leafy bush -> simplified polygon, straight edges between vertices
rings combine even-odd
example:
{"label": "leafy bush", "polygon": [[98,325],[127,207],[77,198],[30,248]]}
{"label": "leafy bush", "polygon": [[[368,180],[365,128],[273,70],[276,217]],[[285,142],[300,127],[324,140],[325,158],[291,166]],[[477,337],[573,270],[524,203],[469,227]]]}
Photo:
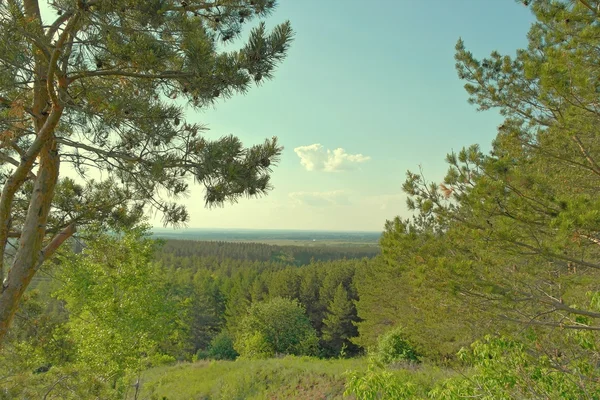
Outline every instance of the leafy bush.
{"label": "leafy bush", "polygon": [[346,390],[344,394],[347,396],[354,395],[357,400],[365,400],[388,399],[392,400],[412,399],[415,395],[415,385],[411,382],[404,380],[390,372],[385,370],[379,362],[375,359],[371,359],[366,373],[354,371],[347,373]]}
{"label": "leafy bush", "polygon": [[274,298],[269,301],[252,304],[246,316],[240,324],[239,334],[234,343],[234,349],[244,358],[263,358],[272,356],[276,354],[305,355],[315,355],[317,350],[318,339],[315,331],[306,315],[303,307],[295,300],[280,298]]}
{"label": "leafy bush", "polygon": [[232,336],[226,331],[222,331],[216,336],[211,341],[209,349],[207,353],[208,358],[219,360],[234,360],[239,356],[238,352],[234,348],[234,344]]}
{"label": "leafy bush", "polygon": [[419,356],[413,348],[404,338],[403,330],[400,326],[387,332],[380,337],[377,346],[376,357],[378,361],[384,364],[389,364],[401,361],[419,362]]}
{"label": "leafy bush", "polygon": [[195,356],[192,357],[192,362],[195,362],[199,360],[207,360],[210,358],[209,354],[209,350],[204,349],[200,349],[196,352]]}
{"label": "leafy bush", "polygon": [[[530,349],[535,347],[536,338],[522,342],[502,337],[486,336],[483,340],[473,343],[470,350],[463,350],[458,354],[462,361],[471,367],[468,377],[460,376],[445,381],[429,393],[431,399],[447,400],[461,398],[500,399],[542,398],[549,399],[597,399],[600,392],[600,370],[598,366],[598,352],[596,346],[591,349],[585,348],[579,356],[571,358],[565,353],[560,358],[561,365],[557,365],[556,361],[545,355],[540,356]],[[573,332],[574,339],[578,340],[580,335],[594,337],[594,332]],[[569,370],[576,371],[578,373],[564,373]],[[580,355],[588,352],[587,359]]]}
{"label": "leafy bush", "polygon": [[274,356],[275,352],[271,343],[268,342],[264,335],[260,332],[254,332],[251,334],[244,334],[235,344],[236,348],[243,357],[249,359],[266,359]]}

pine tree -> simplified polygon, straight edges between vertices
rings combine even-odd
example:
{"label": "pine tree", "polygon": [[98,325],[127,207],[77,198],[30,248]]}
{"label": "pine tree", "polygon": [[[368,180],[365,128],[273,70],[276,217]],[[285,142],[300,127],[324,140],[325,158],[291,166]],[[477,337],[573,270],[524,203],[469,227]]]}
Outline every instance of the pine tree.
{"label": "pine tree", "polygon": [[[184,207],[168,199],[187,192],[189,177],[206,186],[206,205],[218,205],[247,196],[257,196],[268,192],[270,167],[277,162],[281,149],[275,138],[245,149],[239,139],[230,135],[212,142],[203,136],[204,126],[185,122],[183,103],[197,110],[238,93],[245,93],[253,82],[259,83],[271,77],[277,64],[284,58],[292,37],[292,31],[288,22],[277,26],[268,34],[264,22],[251,30],[248,43],[236,51],[221,51],[221,43],[227,44],[239,36],[246,22],[267,16],[276,5],[274,0],[175,1],[111,0],[51,1],[46,5],[57,14],[49,24],[43,24],[39,1],[34,0],[0,2],[0,158],[3,187],[0,201],[0,276],[3,280],[0,296],[0,339],[5,335],[21,297],[38,268],[75,232],[90,224],[111,228],[134,225],[151,207],[163,214],[165,223],[182,224],[189,217]],[[18,247],[10,268],[4,268],[8,238],[18,239]],[[70,167],[80,174],[83,184],[61,176],[61,171]],[[91,170],[103,170],[104,181],[92,180],[89,174]]]}
{"label": "pine tree", "polygon": [[[597,365],[600,342],[595,332],[600,328],[600,306],[597,282],[600,275],[600,200],[600,143],[597,127],[600,122],[600,75],[595,67],[600,61],[597,49],[600,43],[599,1],[527,0],[537,20],[529,31],[527,48],[518,50],[514,57],[494,52],[487,58],[477,59],[460,39],[456,46],[457,71],[469,95],[469,101],[481,110],[497,109],[505,118],[487,155],[476,144],[447,155],[448,172],[442,183],[428,182],[421,173],[409,173],[404,186],[410,208],[416,212],[407,229],[395,229],[400,223],[389,223],[385,236],[403,241],[412,232],[425,239],[427,234],[448,244],[445,252],[422,253],[401,249],[425,259],[422,267],[412,263],[419,287],[430,286],[441,277],[447,278],[447,296],[459,294],[469,306],[467,316],[481,312],[482,322],[494,320],[494,332],[503,332],[529,344],[528,352],[540,354],[572,377],[584,364]],[[586,393],[597,392],[591,368],[585,381],[578,383]],[[527,326],[527,335],[514,335],[523,326]],[[507,323],[522,325],[518,328],[507,329]]]}
{"label": "pine tree", "polygon": [[249,294],[242,281],[239,279],[234,281],[232,286],[226,291],[227,295],[225,314],[226,326],[228,331],[234,334],[238,332],[239,325],[246,314],[251,303]]}
{"label": "pine tree", "polygon": [[469,101],[483,110],[497,108],[506,118],[499,128],[490,153],[485,155],[476,144],[447,155],[448,172],[441,186],[425,181],[421,174],[410,173],[404,187],[409,197],[409,206],[418,211],[414,226],[424,228],[427,222],[448,237],[459,254],[469,261],[468,270],[454,269],[455,286],[467,294],[480,296],[478,302],[491,306],[505,319],[538,326],[597,330],[600,314],[592,293],[597,290],[591,282],[597,278],[600,267],[599,227],[600,203],[600,141],[596,127],[600,120],[600,76],[593,67],[600,59],[595,49],[600,43],[597,8],[598,2],[571,2],[540,0],[530,2],[538,22],[530,28],[528,49],[519,50],[514,58],[493,51],[488,58],[476,59],[460,39],[456,46],[457,71],[469,95]]}
{"label": "pine tree", "polygon": [[326,312],[326,316],[323,321],[322,338],[330,350],[335,354],[339,354],[344,346],[351,346],[354,351],[354,346],[349,340],[357,335],[357,330],[354,324],[356,320],[356,310],[354,305],[350,299],[347,292],[342,283],[337,286],[333,299],[330,301]]}
{"label": "pine tree", "polygon": [[282,270],[274,272],[271,276],[267,285],[270,298],[280,297],[290,299],[298,299],[299,295],[300,278],[295,268],[287,268]]}
{"label": "pine tree", "polygon": [[315,263],[307,267],[303,268],[301,278],[299,290],[299,301],[304,307],[313,327],[319,332],[321,331],[323,316],[323,311],[320,304],[319,297],[320,278],[318,269],[323,265]]}

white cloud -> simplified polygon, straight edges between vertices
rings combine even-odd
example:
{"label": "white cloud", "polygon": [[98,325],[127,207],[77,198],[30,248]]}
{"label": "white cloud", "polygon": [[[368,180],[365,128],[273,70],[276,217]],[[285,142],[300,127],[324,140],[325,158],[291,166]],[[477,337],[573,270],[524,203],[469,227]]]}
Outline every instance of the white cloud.
{"label": "white cloud", "polygon": [[338,206],[341,205],[351,205],[348,192],[341,190],[335,190],[337,191],[321,192],[293,192],[289,194],[289,197],[294,200],[298,204],[300,204],[318,207],[334,205]]}
{"label": "white cloud", "polygon": [[349,170],[356,168],[357,164],[368,161],[371,157],[360,154],[349,154],[342,148],[338,148],[334,150],[325,149],[321,144],[316,143],[310,145],[298,147],[294,149],[295,153],[300,157],[301,164],[309,171],[322,171],[331,172]]}

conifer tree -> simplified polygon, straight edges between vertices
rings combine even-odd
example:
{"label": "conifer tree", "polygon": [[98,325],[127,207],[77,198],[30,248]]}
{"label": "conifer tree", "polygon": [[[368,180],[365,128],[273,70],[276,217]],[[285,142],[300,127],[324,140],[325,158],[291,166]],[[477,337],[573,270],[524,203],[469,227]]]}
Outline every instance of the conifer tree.
{"label": "conifer tree", "polygon": [[[135,0],[55,0],[46,4],[53,14],[48,22],[37,0],[11,0],[0,3],[0,169],[3,185],[0,203],[0,274],[3,282],[0,292],[0,339],[5,335],[23,292],[42,263],[53,255],[62,243],[83,227],[93,223],[108,227],[130,226],[151,208],[163,214],[165,223],[182,224],[189,218],[185,208],[169,199],[187,193],[190,177],[206,187],[206,205],[218,205],[247,196],[260,196],[270,190],[269,173],[282,151],[275,138],[246,149],[235,136],[225,136],[217,140],[207,140],[203,125],[186,122],[183,104],[198,110],[239,93],[245,93],[251,85],[272,77],[276,65],[284,58],[292,37],[290,24],[285,22],[268,33],[263,21],[251,30],[247,44],[234,51],[223,51],[221,43],[227,44],[239,37],[245,23],[268,15],[276,5],[274,0],[171,0],[157,1]],[[63,177],[62,172],[70,168],[80,173],[83,184]],[[7,260],[6,246],[10,239],[19,243],[11,260]],[[101,182],[90,178],[92,170],[101,170],[104,178]]]}
{"label": "conifer tree", "polygon": [[319,273],[320,263],[311,263],[311,265],[303,268],[302,273],[299,290],[299,301],[304,307],[313,327],[319,332],[321,331],[322,321],[322,310],[320,305],[319,296],[320,278]]}
{"label": "conifer tree", "polygon": [[[476,144],[447,155],[448,172],[441,185],[427,181],[422,174],[409,172],[404,188],[409,197],[408,206],[417,212],[413,221],[389,223],[384,236],[397,236],[401,242],[413,231],[420,235],[432,232],[451,245],[443,254],[419,254],[427,263],[414,282],[427,287],[440,276],[448,277],[447,294],[457,294],[488,320],[494,320],[494,331],[515,337],[514,323],[527,327],[527,335],[516,335],[518,340],[530,343],[529,351],[545,357],[563,373],[575,376],[584,364],[597,365],[600,345],[596,332],[600,329],[600,294],[596,283],[600,275],[600,200],[600,141],[598,136],[600,79],[596,66],[599,61],[600,27],[598,23],[600,4],[598,0],[574,1],[534,0],[522,3],[530,6],[537,20],[529,31],[527,48],[518,50],[515,56],[502,55],[494,51],[487,58],[477,59],[460,39],[456,47],[457,70],[472,103],[482,110],[497,109],[505,118],[487,155]],[[577,383],[584,392],[596,393],[594,371],[590,370],[584,381]],[[395,229],[408,224],[409,229]]]}
{"label": "conifer tree", "polygon": [[600,230],[599,226],[600,204],[600,141],[596,127],[600,121],[600,77],[593,65],[600,61],[596,48],[599,44],[598,1],[577,2],[538,0],[529,3],[537,19],[529,33],[529,45],[512,57],[493,52],[487,58],[477,59],[459,39],[456,48],[457,70],[473,103],[481,110],[496,108],[507,118],[499,127],[490,154],[485,154],[475,144],[447,156],[449,169],[442,185],[430,184],[418,173],[409,173],[404,188],[410,197],[409,206],[419,212],[414,224],[422,226],[428,220],[452,240],[455,249],[471,261],[468,270],[455,269],[456,282],[461,291],[487,300],[486,307],[494,304],[504,319],[538,326],[598,330],[600,318],[597,289],[592,283],[600,272]]}
{"label": "conifer tree", "polygon": [[333,299],[330,302],[326,312],[326,315],[323,321],[322,338],[330,349],[336,354],[339,354],[343,347],[348,345],[353,346],[349,340],[357,335],[357,329],[354,323],[356,320],[356,310],[352,302],[349,297],[347,291],[341,282],[336,289]]}

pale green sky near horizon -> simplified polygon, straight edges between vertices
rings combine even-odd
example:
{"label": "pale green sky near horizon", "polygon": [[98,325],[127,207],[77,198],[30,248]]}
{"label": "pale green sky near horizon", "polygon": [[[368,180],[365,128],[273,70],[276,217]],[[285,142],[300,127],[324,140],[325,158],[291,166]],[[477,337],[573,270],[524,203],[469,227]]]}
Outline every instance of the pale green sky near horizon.
{"label": "pale green sky near horizon", "polygon": [[[276,71],[274,79],[250,90],[248,94],[223,101],[203,113],[189,114],[189,120],[209,125],[209,139],[231,134],[239,136],[247,146],[276,135],[285,148],[281,162],[274,170],[272,180],[275,188],[268,196],[258,199],[244,199],[217,209],[205,209],[202,188],[195,186],[183,201],[190,213],[189,228],[299,229],[324,230],[381,231],[386,220],[398,215],[408,216],[401,187],[407,170],[422,168],[428,179],[438,181],[444,176],[446,153],[477,142],[487,149],[501,120],[496,112],[479,113],[467,101],[467,95],[454,69],[454,47],[459,36],[477,57],[484,57],[494,50],[510,54],[527,45],[526,34],[533,19],[528,9],[512,0],[380,0],[368,3],[356,0],[304,1],[280,0],[277,10],[266,22],[271,26],[289,19],[296,34],[287,58]],[[158,215],[150,221],[160,227]]]}

